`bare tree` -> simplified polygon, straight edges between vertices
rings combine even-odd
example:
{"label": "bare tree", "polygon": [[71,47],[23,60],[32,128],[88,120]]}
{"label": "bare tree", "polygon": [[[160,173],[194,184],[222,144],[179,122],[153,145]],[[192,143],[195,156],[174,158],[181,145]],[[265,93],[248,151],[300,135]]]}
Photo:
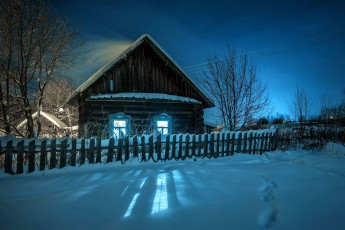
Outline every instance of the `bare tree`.
{"label": "bare tree", "polygon": [[300,87],[297,84],[294,94],[294,96],[291,102],[290,106],[290,110],[294,117],[296,121],[303,122],[308,120],[309,118],[313,102],[312,99],[309,94],[305,89]]}
{"label": "bare tree", "polygon": [[320,118],[325,121],[327,121],[332,118],[332,109],[333,111],[332,101],[329,95],[328,94],[324,94],[321,98],[321,105]]}
{"label": "bare tree", "polygon": [[[38,114],[37,118],[38,134],[41,128],[40,114],[40,110],[46,85],[53,78],[61,76],[63,71],[67,69],[75,58],[75,54],[77,33],[70,30],[68,21],[55,13],[46,0],[5,0],[0,3],[0,36],[1,86],[0,90],[1,110],[2,115],[0,119],[2,125],[1,129],[6,133],[13,133],[29,137],[34,137],[34,121],[32,117],[33,110],[32,101],[37,100],[37,106]],[[15,129],[15,114],[19,112],[11,110],[11,97],[19,107],[19,111],[27,121],[26,133],[18,133],[19,131]]]}
{"label": "bare tree", "polygon": [[203,77],[200,83],[206,89],[216,102],[216,107],[220,110],[224,124],[232,130],[237,128],[241,128],[245,125],[257,118],[261,117],[266,111],[270,102],[267,85],[262,83],[257,74],[256,65],[252,59],[248,57],[247,53],[243,53],[238,56],[236,49],[231,48],[229,44],[223,58],[222,58],[216,53],[210,54],[207,60],[207,71],[203,71]]}

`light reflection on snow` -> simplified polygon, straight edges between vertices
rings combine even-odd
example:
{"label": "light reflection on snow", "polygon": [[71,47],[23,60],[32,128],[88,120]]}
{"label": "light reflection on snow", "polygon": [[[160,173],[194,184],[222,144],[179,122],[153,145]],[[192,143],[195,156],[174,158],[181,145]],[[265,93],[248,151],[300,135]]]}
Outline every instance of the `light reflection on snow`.
{"label": "light reflection on snow", "polygon": [[133,208],[134,208],[136,202],[138,197],[140,194],[141,193],[136,193],[133,198],[126,212],[123,217],[125,218],[130,216]]}
{"label": "light reflection on snow", "polygon": [[141,190],[144,185],[147,179],[147,177],[145,177],[142,182],[140,186],[140,188]]}
{"label": "light reflection on snow", "polygon": [[182,187],[184,183],[183,184],[183,180],[182,177],[179,171],[177,170],[173,170],[172,172],[175,185],[176,189],[176,195],[177,199],[181,204],[183,199],[182,194]]}
{"label": "light reflection on snow", "polygon": [[121,197],[123,197],[127,190],[129,186],[128,184],[125,189],[123,191],[121,195]]}
{"label": "light reflection on snow", "polygon": [[167,174],[165,173],[163,174],[159,174],[157,180],[157,184],[156,191],[153,203],[151,215],[162,211],[168,208],[168,204],[167,187],[166,178]]}

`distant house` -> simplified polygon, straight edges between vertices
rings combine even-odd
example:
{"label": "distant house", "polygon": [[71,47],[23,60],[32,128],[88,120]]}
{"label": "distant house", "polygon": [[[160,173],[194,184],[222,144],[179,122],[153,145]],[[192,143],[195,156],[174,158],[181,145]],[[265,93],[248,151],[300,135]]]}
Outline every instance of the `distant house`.
{"label": "distant house", "polygon": [[101,136],[105,138],[113,137],[117,138],[126,135],[149,133],[155,130],[163,134],[184,132],[193,133],[200,133],[205,131],[203,116],[203,109],[214,107],[213,101],[172,59],[149,35],[142,35],[137,41],[112,61],[101,68],[78,88],[72,94],[68,99],[69,104],[78,105],[79,115],[79,137]]}
{"label": "distant house", "polygon": [[[53,115],[49,113],[41,111],[40,113],[41,123],[42,124],[40,136],[38,137],[45,138],[61,137],[66,136],[75,136],[76,132],[77,126],[69,127],[62,121],[60,119]],[[24,132],[27,121],[25,118],[23,121],[18,124],[16,128],[21,131]],[[37,117],[37,113],[36,111],[33,115],[32,113],[32,118],[36,118]],[[35,121],[34,126],[34,130],[37,130],[37,124]]]}

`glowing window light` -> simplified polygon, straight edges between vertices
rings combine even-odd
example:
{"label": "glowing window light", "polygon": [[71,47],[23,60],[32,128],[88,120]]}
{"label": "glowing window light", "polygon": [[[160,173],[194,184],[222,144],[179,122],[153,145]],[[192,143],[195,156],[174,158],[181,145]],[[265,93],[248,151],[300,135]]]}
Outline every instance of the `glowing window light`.
{"label": "glowing window light", "polygon": [[156,191],[153,203],[151,215],[162,211],[168,208],[167,186],[166,181],[166,174],[159,174],[157,180],[157,184]]}
{"label": "glowing window light", "polygon": [[166,135],[168,134],[168,128],[169,122],[166,120],[158,120],[157,123],[157,129],[161,134]]}
{"label": "glowing window light", "polygon": [[138,197],[139,197],[140,193],[136,193],[133,198],[126,212],[123,217],[125,218],[130,216],[132,211],[134,207]]}
{"label": "glowing window light", "polygon": [[114,138],[117,139],[121,138],[125,136],[126,136],[126,128],[127,124],[126,120],[114,120]]}

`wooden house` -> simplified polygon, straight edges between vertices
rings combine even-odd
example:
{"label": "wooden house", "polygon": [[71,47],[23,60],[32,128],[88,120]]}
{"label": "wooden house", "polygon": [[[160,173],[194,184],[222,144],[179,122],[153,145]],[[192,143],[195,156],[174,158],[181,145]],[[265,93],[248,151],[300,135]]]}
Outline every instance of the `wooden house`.
{"label": "wooden house", "polygon": [[149,35],[143,35],[115,59],[100,69],[71,94],[67,103],[78,105],[79,115],[79,136],[86,138],[93,136],[100,136],[104,138],[113,137],[117,138],[123,135],[139,135],[145,133],[150,133],[156,130],[163,134],[172,133],[200,133],[205,131],[203,116],[203,109],[214,107],[213,101],[172,59]]}

